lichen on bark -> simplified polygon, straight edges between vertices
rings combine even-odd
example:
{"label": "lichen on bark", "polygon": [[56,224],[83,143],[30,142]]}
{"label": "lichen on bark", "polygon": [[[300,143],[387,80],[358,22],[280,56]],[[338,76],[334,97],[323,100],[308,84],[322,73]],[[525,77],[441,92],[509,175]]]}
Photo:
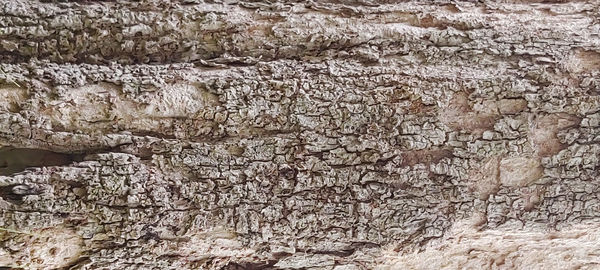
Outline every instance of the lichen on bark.
{"label": "lichen on bark", "polygon": [[[593,244],[598,234],[598,192],[600,139],[600,46],[599,5],[592,1],[409,2],[384,0],[296,2],[291,1],[45,1],[23,0],[0,3],[0,229],[0,266],[45,269],[364,269],[502,267],[594,267],[597,255],[590,246],[571,256],[580,246]],[[560,266],[551,261],[556,254],[566,261]]]}

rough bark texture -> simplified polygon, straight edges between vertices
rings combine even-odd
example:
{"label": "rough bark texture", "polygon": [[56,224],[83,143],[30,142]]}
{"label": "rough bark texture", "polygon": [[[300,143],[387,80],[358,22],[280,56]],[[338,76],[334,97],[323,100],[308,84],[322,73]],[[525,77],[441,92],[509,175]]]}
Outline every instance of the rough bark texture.
{"label": "rough bark texture", "polygon": [[376,0],[320,1],[164,1],[144,2],[80,1],[50,2],[3,0],[0,4],[0,142],[0,244],[0,265],[33,269],[408,269],[597,268],[600,261],[600,177],[600,6],[596,1],[410,2]]}

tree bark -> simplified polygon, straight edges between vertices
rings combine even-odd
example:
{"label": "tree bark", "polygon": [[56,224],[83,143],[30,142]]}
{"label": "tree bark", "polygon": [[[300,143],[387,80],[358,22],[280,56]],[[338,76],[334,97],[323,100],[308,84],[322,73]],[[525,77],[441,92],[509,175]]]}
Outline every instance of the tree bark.
{"label": "tree bark", "polygon": [[600,5],[594,1],[412,2],[376,0],[295,2],[291,1],[32,1],[5,1],[0,4],[0,175],[0,266],[31,269],[404,269],[598,268],[600,155]]}

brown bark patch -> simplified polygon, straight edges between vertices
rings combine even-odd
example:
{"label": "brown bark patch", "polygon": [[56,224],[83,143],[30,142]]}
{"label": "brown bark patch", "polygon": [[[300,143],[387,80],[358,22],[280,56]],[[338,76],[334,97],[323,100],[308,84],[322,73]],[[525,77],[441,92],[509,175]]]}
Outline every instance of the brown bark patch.
{"label": "brown bark patch", "polygon": [[598,70],[600,69],[600,53],[595,51],[583,50],[577,49],[579,50],[574,50],[570,56],[566,61],[565,66],[568,71],[572,73],[583,73]]}
{"label": "brown bark patch", "polygon": [[459,130],[474,133],[482,133],[483,131],[491,129],[494,125],[497,117],[492,113],[474,111],[470,104],[466,93],[457,93],[452,98],[447,105],[443,107],[438,116],[439,120],[448,127],[454,130]]}
{"label": "brown bark patch", "polygon": [[472,191],[473,190],[478,197],[483,200],[487,200],[491,194],[493,194],[497,192],[500,186],[499,179],[500,175],[499,168],[500,161],[500,157],[496,156],[483,161],[481,166],[471,172],[469,178],[470,178],[469,187]]}
{"label": "brown bark patch", "polygon": [[[0,265],[5,266],[10,266],[15,268],[34,269],[60,269],[71,265],[77,261],[84,250],[83,238],[70,229],[59,227],[36,230],[30,233],[14,231],[1,231],[7,236],[1,237],[9,239],[3,239],[0,249]],[[14,253],[9,253],[8,250],[18,250]]]}
{"label": "brown bark patch", "polygon": [[556,113],[558,114],[553,114],[542,116],[537,119],[531,124],[529,138],[531,143],[537,154],[541,157],[545,157],[555,155],[566,147],[566,145],[560,142],[559,138],[556,136],[558,131],[576,126],[580,123],[581,119],[575,116],[564,113]]}
{"label": "brown bark patch", "polygon": [[530,185],[543,176],[543,169],[538,158],[534,158],[525,156],[512,157],[508,158],[503,158],[496,156],[483,161],[482,165],[471,171],[470,176],[469,188],[481,199],[486,201],[490,194],[496,193],[501,186],[510,187],[522,187]]}
{"label": "brown bark patch", "polygon": [[448,148],[435,148],[431,149],[427,149],[405,152],[401,154],[402,161],[399,166],[412,166],[418,164],[430,164],[438,162],[444,158],[448,158],[453,156],[452,150]]}
{"label": "brown bark patch", "polygon": [[538,159],[526,157],[515,157],[501,160],[499,164],[500,178],[500,183],[504,186],[521,187],[529,185],[539,179],[543,173],[543,169]]}
{"label": "brown bark patch", "polygon": [[12,112],[14,113],[20,111],[21,104],[27,99],[27,89],[21,88],[14,86],[0,86],[0,112]]}

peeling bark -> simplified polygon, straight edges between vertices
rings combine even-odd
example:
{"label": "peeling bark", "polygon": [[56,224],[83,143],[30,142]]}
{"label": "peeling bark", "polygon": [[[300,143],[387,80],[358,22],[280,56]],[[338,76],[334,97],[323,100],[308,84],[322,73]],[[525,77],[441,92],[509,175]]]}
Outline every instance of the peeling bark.
{"label": "peeling bark", "polygon": [[[598,233],[600,126],[600,42],[599,5],[592,1],[412,2],[379,0],[298,2],[278,1],[75,1],[30,1],[2,1],[0,12],[0,266],[45,269],[315,269],[431,268],[594,267],[598,260],[593,244]],[[552,256],[561,256],[566,262],[556,265]]]}

